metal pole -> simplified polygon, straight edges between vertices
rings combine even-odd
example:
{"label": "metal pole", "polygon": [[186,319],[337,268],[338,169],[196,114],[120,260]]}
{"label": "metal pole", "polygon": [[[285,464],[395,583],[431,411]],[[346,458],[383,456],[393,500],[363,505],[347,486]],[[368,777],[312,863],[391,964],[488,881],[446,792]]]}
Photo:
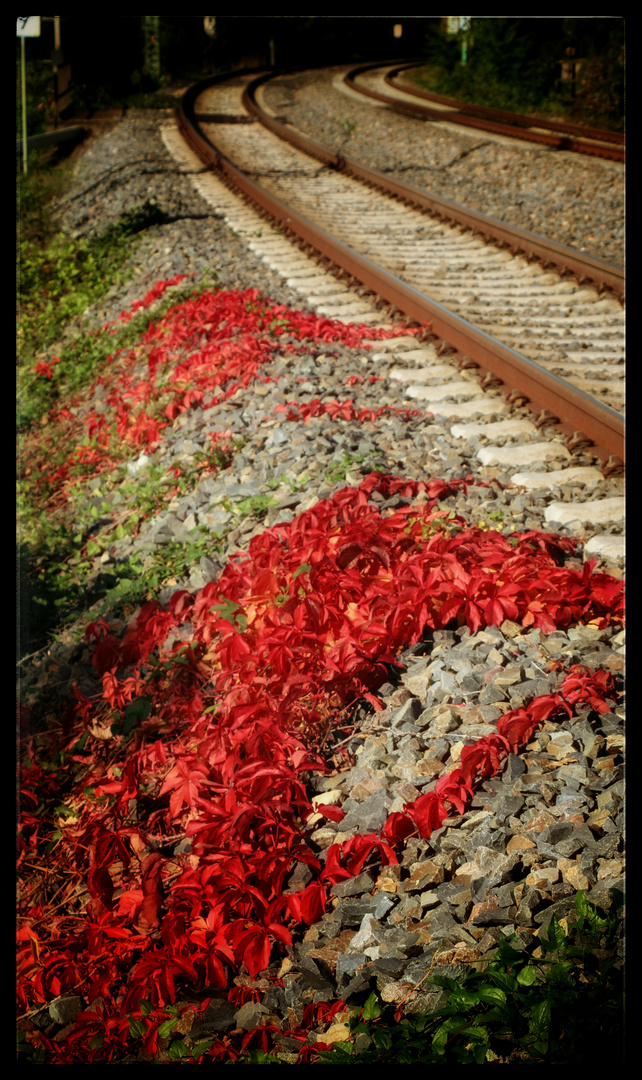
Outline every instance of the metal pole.
{"label": "metal pole", "polygon": [[[58,68],[55,63],[53,67],[55,105],[54,128],[57,129],[59,121],[59,112],[58,97],[59,91]],[[54,17],[54,49],[57,54],[60,50],[60,17]]]}
{"label": "metal pole", "polygon": [[26,101],[26,76],[25,53],[25,38],[21,35],[21,85],[22,107],[22,130],[23,152],[23,172],[26,177],[28,168],[27,141]]}

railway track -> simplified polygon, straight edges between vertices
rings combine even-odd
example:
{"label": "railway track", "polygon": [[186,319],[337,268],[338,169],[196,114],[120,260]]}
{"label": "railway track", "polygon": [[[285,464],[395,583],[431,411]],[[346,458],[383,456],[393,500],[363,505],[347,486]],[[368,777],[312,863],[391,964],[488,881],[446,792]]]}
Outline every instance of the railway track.
{"label": "railway track", "polygon": [[[431,328],[420,347],[398,344],[388,366],[388,377],[405,383],[407,398],[454,422],[453,433],[470,440],[483,432],[489,443],[480,452],[480,461],[520,465],[512,482],[551,492],[547,521],[577,520],[590,534],[585,553],[612,559],[622,554],[622,538],[603,532],[622,516],[623,416],[623,275],[619,268],[514,229],[503,235],[501,224],[452,205],[395,182],[391,196],[383,193],[386,178],[327,151],[283,125],[260,106],[260,82],[247,76],[191,88],[183,102],[179,126],[201,162],[196,187],[222,210],[231,226],[322,315],[379,326],[396,310]],[[194,163],[173,129],[165,128],[166,143],[193,171]],[[559,486],[574,483],[582,508],[565,506],[554,497]],[[298,146],[283,143],[285,132]],[[605,475],[612,485],[605,494]],[[590,499],[592,489],[603,497]]]}
{"label": "railway track", "polygon": [[544,146],[624,162],[624,138],[621,134],[559,121],[533,117],[461,102],[455,99],[423,90],[404,78],[403,74],[418,66],[417,62],[400,66],[365,65],[354,69],[345,75],[344,82],[352,91],[416,119],[449,123],[476,129],[502,137],[517,138]]}

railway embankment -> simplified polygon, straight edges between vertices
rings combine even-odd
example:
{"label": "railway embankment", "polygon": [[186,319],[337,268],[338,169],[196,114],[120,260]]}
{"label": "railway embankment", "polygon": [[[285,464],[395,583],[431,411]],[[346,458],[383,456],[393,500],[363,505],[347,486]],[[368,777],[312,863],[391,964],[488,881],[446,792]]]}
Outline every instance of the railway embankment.
{"label": "railway embankment", "polygon": [[[147,313],[159,313],[139,340],[113,352],[96,379],[22,438],[21,459],[34,512],[64,525],[71,545],[64,569],[77,601],[51,635],[21,664],[23,787],[43,800],[55,767],[55,798],[39,818],[24,801],[22,870],[23,1028],[50,1063],[186,1059],[194,1047],[220,1058],[253,1048],[277,1054],[283,1063],[314,1059],[314,1045],[351,1038],[346,1015],[375,992],[382,1002],[416,1012],[445,1004],[447,993],[429,974],[461,979],[495,959],[504,940],[535,958],[549,927],[569,925],[579,893],[612,915],[624,890],[624,634],[620,604],[622,561],[606,557],[592,569],[581,550],[591,522],[552,520],[548,489],[513,484],[514,461],[484,459],[484,431],[461,436],[440,409],[407,397],[400,372],[426,360],[413,328],[376,320],[357,327],[302,309],[301,296],[194,185],[192,173],[169,154],[157,116],[130,114],[80,155],[74,182],[57,203],[58,222],[73,236],[102,231],[128,211],[152,204],[161,219],[142,234],[129,264],[131,275],[39,358],[41,379],[61,379],[80,330],[107,337]],[[561,240],[608,258],[620,250],[621,226],[611,165],[580,160],[569,221],[537,193],[539,163],[531,174],[532,202],[518,223],[544,233],[547,219]],[[450,199],[474,190],[502,203],[492,183],[496,161],[436,138],[431,178],[451,176]],[[458,579],[459,616],[415,640],[394,614],[401,601],[410,624],[438,580],[442,604]],[[259,712],[261,695],[301,723],[282,730],[265,722],[261,741],[241,713],[245,695]],[[495,572],[519,554],[521,579],[497,594],[477,590],[485,559]],[[346,112],[338,143],[360,137],[365,117]],[[590,499],[576,479],[555,492],[556,504]],[[46,535],[33,512],[28,539],[46,565]],[[370,697],[353,700],[341,681],[356,671]],[[402,582],[403,566],[428,548],[435,557]],[[314,698],[324,736],[301,718]],[[135,649],[145,636],[167,676]],[[590,490],[591,498],[610,494],[613,481],[602,477]],[[39,635],[37,601],[22,632]],[[521,189],[538,151],[526,150]],[[576,452],[576,468],[594,466],[590,453]],[[173,1005],[181,1019],[166,1042]],[[59,964],[73,938],[73,966]],[[314,671],[300,702],[294,688]],[[217,709],[227,738],[216,744]],[[181,647],[193,668],[181,673]],[[395,656],[383,647],[388,628]]]}

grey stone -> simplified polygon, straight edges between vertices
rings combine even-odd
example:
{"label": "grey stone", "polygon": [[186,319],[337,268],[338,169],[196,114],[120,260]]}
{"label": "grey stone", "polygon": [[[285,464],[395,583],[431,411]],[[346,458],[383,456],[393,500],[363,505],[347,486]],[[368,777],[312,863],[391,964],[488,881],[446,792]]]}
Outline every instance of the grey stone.
{"label": "grey stone", "polygon": [[53,1022],[64,1026],[72,1022],[83,1009],[83,1004],[82,1000],[79,996],[72,994],[64,994],[53,999],[50,1003],[48,1009],[49,1015]]}
{"label": "grey stone", "polygon": [[235,1026],[235,1010],[233,1005],[226,1000],[212,998],[208,1004],[200,1019],[191,1029],[191,1033],[196,1038],[204,1038],[211,1034],[219,1034],[227,1031]]}
{"label": "grey stone", "polygon": [[306,984],[311,987],[318,990],[333,989],[333,985],[332,980],[322,973],[318,965],[315,960],[308,956],[299,956],[296,962],[296,966]]}
{"label": "grey stone", "polygon": [[369,959],[367,955],[363,953],[346,953],[338,955],[335,976],[339,988],[346,985],[356,973],[358,967],[368,963]]}
{"label": "grey stone", "polygon": [[363,835],[380,831],[385,824],[388,814],[387,808],[392,800],[385,788],[370,796],[350,810],[342,820],[341,825],[342,831],[347,832],[355,831]]}
{"label": "grey stone", "polygon": [[503,824],[508,817],[517,815],[519,811],[524,805],[524,799],[519,796],[505,795],[507,796],[500,796],[496,801],[493,808],[496,821],[498,825]]}
{"label": "grey stone", "polygon": [[347,897],[358,896],[371,891],[374,885],[374,881],[371,875],[365,871],[353,878],[350,878],[333,885],[331,889],[331,895],[339,897]]}
{"label": "grey stone", "polygon": [[622,848],[623,842],[622,835],[618,832],[613,832],[606,835],[596,840],[592,849],[592,853],[597,857],[610,859],[615,857]]}
{"label": "grey stone", "polygon": [[[359,928],[365,914],[372,914],[377,918],[381,918],[380,909],[380,893],[373,897],[347,898],[341,899],[335,909],[335,914],[340,920],[341,928]],[[390,901],[390,907],[393,906],[394,901]]]}
{"label": "grey stone", "polygon": [[546,827],[539,835],[538,842],[543,842],[549,844],[555,844],[560,841],[569,837],[574,832],[574,824],[571,822],[558,822]]}
{"label": "grey stone", "polygon": [[373,963],[369,961],[341,990],[342,997],[347,1002],[354,996],[370,989],[371,981],[375,978],[376,974]]}
{"label": "grey stone", "polygon": [[502,779],[507,782],[513,782],[523,775],[526,769],[526,765],[522,758],[515,754],[511,753],[507,756],[502,774]]}
{"label": "grey stone", "polygon": [[509,694],[511,702],[515,702],[517,707],[529,701],[534,697],[548,694],[552,691],[548,680],[540,678],[528,679],[518,684],[509,687]]}
{"label": "grey stone", "polygon": [[257,1002],[246,1002],[235,1014],[234,1019],[237,1027],[245,1031],[249,1031],[261,1025],[261,1021],[269,1014],[269,1009]]}
{"label": "grey stone", "polygon": [[470,921],[476,926],[489,925],[505,925],[510,921],[510,907],[496,908],[493,907],[476,913]]}
{"label": "grey stone", "polygon": [[431,939],[436,940],[447,938],[453,933],[457,923],[452,914],[448,911],[441,909],[436,912],[430,919],[430,931]]}
{"label": "grey stone", "polygon": [[349,946],[349,951],[359,953],[370,946],[378,944],[381,939],[381,926],[377,919],[371,914],[365,914],[362,921],[360,928],[352,939]]}
{"label": "grey stone", "polygon": [[482,705],[489,705],[496,702],[503,702],[507,701],[507,695],[502,690],[495,686],[489,686],[482,690],[479,696],[479,703]]}
{"label": "grey stone", "polygon": [[386,954],[374,959],[373,963],[373,967],[376,972],[389,975],[393,978],[397,978],[402,975],[409,961],[402,956],[394,956]]}
{"label": "grey stone", "polygon": [[558,921],[567,916],[575,914],[576,910],[576,905],[574,896],[563,899],[551,905],[545,907],[534,914],[533,920],[538,926],[547,927],[554,916]]}
{"label": "grey stone", "polygon": [[423,708],[419,698],[413,697],[407,700],[402,707],[394,713],[391,719],[391,725],[394,729],[398,729],[407,723],[413,723],[422,713]]}

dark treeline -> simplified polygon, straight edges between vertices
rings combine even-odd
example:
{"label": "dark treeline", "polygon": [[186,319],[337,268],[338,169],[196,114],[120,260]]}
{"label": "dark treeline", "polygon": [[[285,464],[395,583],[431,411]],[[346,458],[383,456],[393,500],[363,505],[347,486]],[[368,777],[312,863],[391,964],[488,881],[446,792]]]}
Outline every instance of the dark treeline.
{"label": "dark treeline", "polygon": [[[159,16],[159,49],[161,69],[165,77],[178,78],[210,74],[214,70],[224,71],[242,65],[269,65],[273,59],[277,67],[319,66],[345,62],[422,56],[426,36],[433,26],[438,27],[440,19],[417,17],[268,16],[216,16],[216,37],[209,36],[204,30],[204,16]],[[125,97],[139,86],[146,86],[151,81],[145,63],[146,16],[89,15],[61,17],[61,44],[65,59],[72,64],[75,82],[89,86],[101,86],[114,97]],[[27,49],[31,58],[47,62],[53,48],[53,23],[43,21],[41,38],[28,40]],[[395,24],[402,25],[402,37],[394,37]]]}
{"label": "dark treeline", "polygon": [[496,107],[527,111],[574,114],[585,121],[621,126],[624,118],[625,22],[622,17],[471,17],[466,33],[448,33],[444,24],[430,27],[425,40],[425,57],[432,70],[433,88],[441,92]]}
{"label": "dark treeline", "polygon": [[[134,16],[88,14],[60,17],[61,45],[65,61],[71,64],[74,106],[93,108],[127,102],[133,95],[152,92],[178,80],[190,80],[243,66],[273,66],[288,69],[366,61],[423,58],[440,73],[442,91],[485,95],[490,105],[496,97],[510,98],[514,105],[533,105],[553,94],[566,94],[569,88],[560,84],[561,62],[567,55],[584,60],[584,78],[598,107],[623,113],[624,21],[621,17],[473,17],[465,39],[466,64],[462,64],[463,34],[447,34],[445,17],[385,16],[216,16],[214,37],[206,33],[203,16]],[[26,48],[31,77],[31,93],[42,100],[49,93],[54,22],[43,20],[41,37],[27,40]]]}

